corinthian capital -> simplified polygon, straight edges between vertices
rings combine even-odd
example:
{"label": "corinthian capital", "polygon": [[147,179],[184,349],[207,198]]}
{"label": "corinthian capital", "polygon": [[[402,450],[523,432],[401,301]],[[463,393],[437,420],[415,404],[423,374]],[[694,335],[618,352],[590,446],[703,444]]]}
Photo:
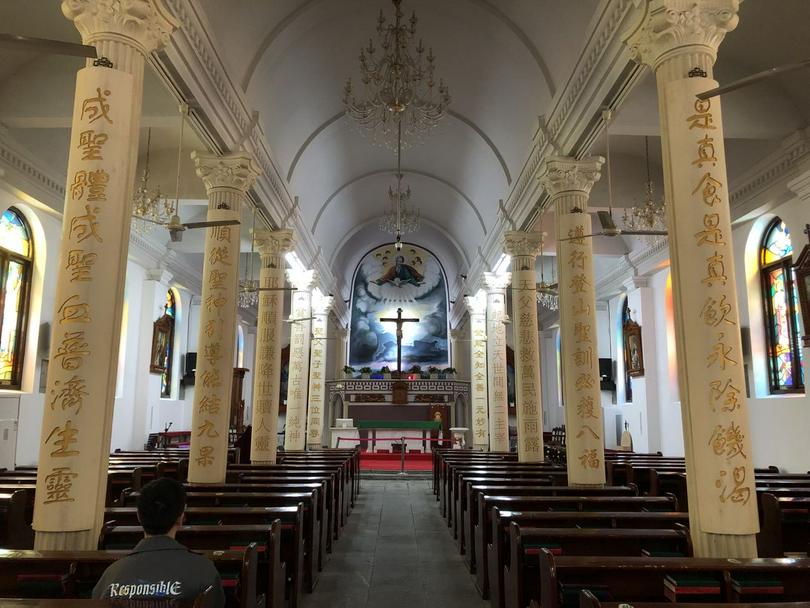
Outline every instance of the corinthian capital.
{"label": "corinthian capital", "polygon": [[530,257],[534,258],[539,254],[542,247],[544,234],[540,232],[514,231],[507,231],[504,236],[504,251],[512,257]]}
{"label": "corinthian capital", "polygon": [[311,308],[313,316],[326,316],[332,307],[334,300],[333,296],[323,294],[319,289],[315,289],[313,292]]}
{"label": "corinthian capital", "polygon": [[511,281],[511,272],[483,272],[483,279],[487,292],[492,293],[502,291],[508,286]]}
{"label": "corinthian capital", "polygon": [[294,269],[286,269],[287,279],[294,287],[297,291],[309,291],[317,279],[316,270]]}
{"label": "corinthian capital", "polygon": [[479,315],[486,314],[487,301],[486,296],[486,292],[483,290],[479,290],[477,294],[473,296],[465,296],[465,303],[468,310],[471,315]]}
{"label": "corinthian capital", "polygon": [[739,20],[738,13],[740,0],[646,0],[639,9],[641,16],[638,26],[625,37],[625,42],[629,48],[634,59],[655,69],[660,63],[678,53],[694,53],[697,47],[715,59],[719,46],[726,34],[736,28]]}
{"label": "corinthian capital", "polygon": [[66,18],[73,21],[75,26],[80,33],[84,44],[92,44],[100,40],[118,39],[126,41],[137,48],[145,55],[161,49],[168,44],[171,34],[180,24],[169,11],[162,0],[63,0],[61,6],[62,12]]}
{"label": "corinthian capital", "polygon": [[254,241],[256,248],[262,257],[269,256],[279,256],[293,250],[295,246],[295,242],[293,230],[289,229],[285,229],[276,231],[264,230],[256,231],[254,235]]}
{"label": "corinthian capital", "polygon": [[245,192],[252,186],[255,180],[262,172],[251,155],[244,152],[220,156],[220,155],[200,153],[194,150],[190,156],[194,160],[197,174],[203,181],[207,191],[218,189],[230,189]]}
{"label": "corinthian capital", "polygon": [[600,171],[605,159],[601,156],[584,158],[580,160],[569,157],[553,156],[546,160],[546,171],[540,178],[542,185],[550,196],[565,192],[581,192],[585,194],[589,193],[594,183],[602,176]]}

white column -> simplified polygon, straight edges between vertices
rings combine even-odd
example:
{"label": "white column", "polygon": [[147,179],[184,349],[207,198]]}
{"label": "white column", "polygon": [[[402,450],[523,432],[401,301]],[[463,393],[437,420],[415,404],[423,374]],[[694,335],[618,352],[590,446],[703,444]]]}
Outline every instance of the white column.
{"label": "white column", "polygon": [[486,316],[487,300],[485,291],[480,289],[476,296],[465,296],[465,302],[470,316],[470,370],[472,419],[473,449],[484,451],[489,450],[489,422],[488,399],[487,354],[487,327]]}
{"label": "white column", "polygon": [[336,348],[337,348],[335,360],[335,380],[343,380],[343,369],[347,364],[347,348],[349,331],[345,328],[340,328],[336,330]]}
{"label": "white column", "polygon": [[291,325],[290,351],[285,440],[284,445],[285,451],[297,451],[304,450],[306,446],[306,424],[311,337],[312,295],[312,286],[316,279],[315,270],[287,270],[287,277],[296,290],[292,294],[292,299],[290,319]]}
{"label": "white column", "polygon": [[744,391],[744,377],[731,234],[731,223],[720,98],[700,101],[695,95],[718,86],[712,75],[717,51],[726,33],[737,27],[738,0],[719,0],[686,3],[676,0],[659,0],[642,5],[640,25],[626,40],[636,59],[652,67],[657,80],[672,278],[678,376],[682,408],[691,530],[695,555],[718,557],[756,557],[757,506],[747,404]]}
{"label": "white column", "polygon": [[75,0],[62,2],[63,15],[74,22],[84,44],[93,45],[112,67],[93,67],[91,61],[77,73],[62,231],[56,275],[54,327],[51,340],[50,365],[42,427],[33,526],[36,531],[36,549],[94,549],[97,543],[106,495],[106,481],[115,393],[134,179],[137,160],[145,56],[165,46],[177,23],[160,0],[144,0],[138,4]]}
{"label": "white column", "polygon": [[512,272],[512,321],[515,361],[518,457],[520,462],[542,462],[544,458],[542,424],[540,356],[539,351],[535,260],[542,247],[543,234],[536,232],[510,231],[505,234],[505,252],[511,256]]}
{"label": "white column", "polygon": [[561,156],[548,159],[542,182],[554,206],[557,241],[563,397],[565,407],[568,484],[573,485],[603,485],[605,481],[603,423],[599,382],[595,288],[592,253],[592,239],[575,237],[591,234],[591,216],[586,212],[589,192],[600,176],[600,169],[605,159],[597,157],[578,160]]}
{"label": "white column", "polygon": [[320,449],[323,444],[323,430],[325,399],[325,369],[327,350],[329,342],[328,331],[328,315],[333,303],[333,297],[325,295],[317,288],[313,291],[312,304],[312,338],[309,377],[309,394],[307,414],[306,443],[308,449]]}
{"label": "white column", "polygon": [[451,348],[450,367],[457,369],[459,366],[459,359],[458,355],[459,347],[459,342],[463,335],[462,331],[458,329],[450,329],[450,344]]}
{"label": "white column", "polygon": [[[204,253],[202,299],[198,335],[198,353],[193,407],[188,480],[194,483],[224,483],[226,473],[237,312],[238,270],[240,247],[240,225],[207,227]],[[197,174],[203,180],[209,199],[207,221],[239,221],[241,206],[247,192],[261,171],[250,155],[243,153],[221,156],[192,152]]]}
{"label": "white column", "polygon": [[253,393],[251,449],[251,462],[257,464],[274,464],[276,460],[278,440],[279,399],[281,372],[281,347],[282,319],[284,304],[285,262],[284,254],[294,248],[293,230],[259,231],[255,235],[255,243],[261,257],[260,287],[275,290],[260,292],[257,316],[256,354]]}
{"label": "white column", "polygon": [[486,286],[487,316],[487,354],[490,451],[509,452],[508,417],[508,397],[506,359],[506,324],[508,317],[506,310],[506,290],[511,278],[511,273],[507,272],[500,273],[486,272],[483,277]]}

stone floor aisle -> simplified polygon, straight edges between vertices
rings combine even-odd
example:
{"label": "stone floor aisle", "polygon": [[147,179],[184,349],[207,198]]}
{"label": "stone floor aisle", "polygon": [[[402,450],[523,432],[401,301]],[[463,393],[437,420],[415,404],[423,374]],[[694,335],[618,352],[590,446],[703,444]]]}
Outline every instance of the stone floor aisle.
{"label": "stone floor aisle", "polygon": [[441,516],[429,480],[363,480],[358,503],[353,511],[313,594],[304,596],[303,608],[485,608],[490,603],[481,599]]}

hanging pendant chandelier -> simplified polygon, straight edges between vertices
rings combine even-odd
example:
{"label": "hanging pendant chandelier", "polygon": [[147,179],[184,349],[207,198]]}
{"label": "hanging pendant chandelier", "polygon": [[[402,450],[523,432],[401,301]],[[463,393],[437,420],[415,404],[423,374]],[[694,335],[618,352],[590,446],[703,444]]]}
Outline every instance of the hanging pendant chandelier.
{"label": "hanging pendant chandelier", "polygon": [[403,188],[402,180],[404,176],[401,169],[402,151],[402,126],[398,124],[397,133],[397,166],[396,173],[397,181],[396,190],[389,186],[388,194],[390,205],[380,218],[379,227],[381,231],[390,233],[395,235],[395,250],[400,250],[402,246],[401,238],[404,234],[416,232],[421,228],[421,215],[419,209],[410,207],[407,203],[411,195],[410,187]]}
{"label": "hanging pendant chandelier", "polygon": [[409,21],[404,21],[400,0],[392,0],[395,10],[393,22],[387,22],[381,10],[378,20],[377,30],[378,46],[370,38],[367,46],[361,49],[359,56],[363,89],[357,96],[350,77],[346,82],[343,99],[347,114],[364,130],[371,133],[373,141],[393,149],[401,126],[404,139],[419,139],[436,126],[446,113],[451,99],[448,88],[441,79],[437,83],[435,77],[435,57],[431,49],[426,50],[421,40],[415,42],[417,18],[414,12]]}
{"label": "hanging pendant chandelier", "polygon": [[252,215],[251,240],[251,247],[246,264],[239,266],[244,266],[245,270],[245,275],[238,282],[238,294],[237,303],[239,308],[244,309],[250,309],[258,307],[259,297],[259,281],[254,278],[254,258],[257,208],[254,205]]}
{"label": "hanging pendant chandelier", "polygon": [[163,196],[159,187],[152,192],[149,187],[149,169],[151,146],[151,127],[147,132],[147,146],[144,169],[133,196],[132,207],[133,224],[137,234],[146,235],[157,225],[169,222],[173,212],[173,206],[170,200]]}
{"label": "hanging pendant chandelier", "polygon": [[[645,158],[647,179],[645,185],[645,190],[642,203],[625,210],[622,219],[624,230],[635,231],[660,230],[667,231],[666,212],[666,204],[663,198],[656,200],[654,194],[650,168],[648,139],[645,135]],[[667,237],[657,236],[645,236],[646,239],[653,240]]]}

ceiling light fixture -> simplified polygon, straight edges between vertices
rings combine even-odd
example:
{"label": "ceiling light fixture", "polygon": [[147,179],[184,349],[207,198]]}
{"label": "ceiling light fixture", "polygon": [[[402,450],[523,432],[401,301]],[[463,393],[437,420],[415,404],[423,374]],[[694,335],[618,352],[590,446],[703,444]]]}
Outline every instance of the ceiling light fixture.
{"label": "ceiling light fixture", "polygon": [[390,203],[389,209],[384,212],[379,221],[379,229],[384,232],[388,232],[395,235],[395,250],[402,250],[402,235],[418,231],[421,226],[421,215],[419,209],[410,207],[407,203],[411,195],[410,186],[403,190],[403,175],[401,167],[402,144],[401,135],[401,125],[399,125],[397,140],[397,168],[396,173],[397,181],[396,190],[389,186],[388,195]]}
{"label": "ceiling light fixture", "polygon": [[[622,219],[624,230],[633,231],[667,231],[666,212],[666,204],[664,199],[656,200],[654,196],[653,185],[651,178],[648,137],[644,136],[645,149],[646,179],[643,203],[625,210]],[[658,235],[651,235],[644,238],[655,240],[662,237]]]}
{"label": "ceiling light fixture", "polygon": [[426,51],[422,41],[415,43],[417,18],[414,11],[409,21],[404,21],[400,0],[392,0],[395,10],[393,22],[387,23],[382,11],[378,18],[377,35],[380,54],[371,37],[368,43],[360,52],[361,81],[364,89],[362,97],[356,97],[351,77],[346,82],[343,99],[347,114],[364,130],[371,132],[373,141],[393,149],[400,136],[420,138],[436,126],[446,113],[451,98],[447,87],[441,79],[437,83],[434,76],[435,68],[435,58],[431,48]]}
{"label": "ceiling light fixture", "polygon": [[173,213],[173,203],[162,194],[159,187],[152,192],[149,188],[149,172],[151,145],[151,127],[147,132],[147,145],[144,169],[133,197],[132,212],[134,227],[137,233],[143,235],[147,234],[158,224],[168,223]]}

